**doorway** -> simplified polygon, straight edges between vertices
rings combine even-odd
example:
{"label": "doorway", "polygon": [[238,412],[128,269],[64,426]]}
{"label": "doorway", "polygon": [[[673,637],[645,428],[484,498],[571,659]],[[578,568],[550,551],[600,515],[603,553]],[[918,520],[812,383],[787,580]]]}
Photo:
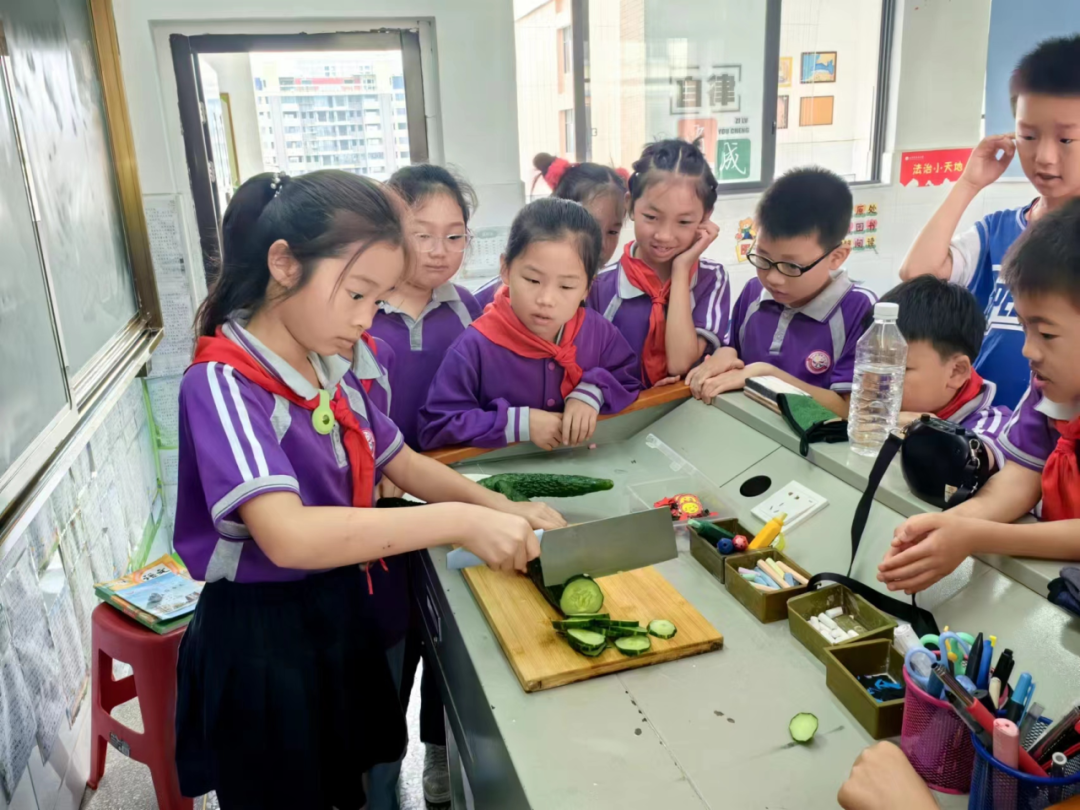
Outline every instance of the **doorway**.
{"label": "doorway", "polygon": [[429,159],[419,38],[417,30],[382,30],[370,32],[323,34],[170,36],[186,158],[207,282],[216,268],[221,249],[220,234],[222,216],[236,188],[250,177],[269,170],[294,176],[322,169],[340,169],[384,181],[400,167]]}

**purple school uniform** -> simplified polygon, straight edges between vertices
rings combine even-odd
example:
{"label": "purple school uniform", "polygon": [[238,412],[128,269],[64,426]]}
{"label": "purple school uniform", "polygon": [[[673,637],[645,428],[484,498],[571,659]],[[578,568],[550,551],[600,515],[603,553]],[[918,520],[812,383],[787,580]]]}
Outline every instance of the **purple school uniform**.
{"label": "purple school uniform", "polygon": [[[552,360],[524,358],[494,343],[475,329],[468,329],[452,344],[435,378],[419,418],[419,437],[422,448],[431,449],[457,444],[494,448],[529,439],[529,408],[562,412],[565,403],[560,390],[565,372]],[[566,398],[582,400],[604,414],[617,413],[632,403],[642,387],[636,375],[640,363],[623,336],[598,314],[588,309],[575,343],[578,363],[584,371],[582,380]]]}
{"label": "purple school uniform", "polygon": [[1059,433],[1051,424],[1051,420],[1070,421],[1080,414],[1080,405],[1073,405],[1057,403],[1045,398],[1041,390],[1036,387],[1033,379],[1000,436],[999,442],[1007,460],[1041,473],[1049,457],[1055,448],[1060,437]]}
{"label": "purple school uniform", "polygon": [[872,311],[877,299],[873,293],[856,285],[842,270],[834,274],[830,282],[813,300],[797,309],[777,303],[756,277],[747,283],[736,302],[732,315],[730,344],[744,363],[763,362],[768,363],[811,385],[843,393],[851,392],[854,369],[856,343],[863,333],[863,318]]}
{"label": "purple school uniform", "polygon": [[429,388],[447,350],[454,341],[482,311],[469,290],[448,282],[433,290],[432,299],[415,320],[397,308],[383,304],[368,332],[388,343],[395,357],[389,380],[393,395],[389,415],[401,431],[407,444],[414,449],[419,449],[417,433],[417,415],[426,398]]}
{"label": "purple school uniform", "polygon": [[960,425],[978,435],[994,456],[996,464],[995,469],[999,470],[1004,464],[1005,459],[999,438],[1013,412],[1007,407],[993,405],[997,387],[993,381],[984,380],[979,393],[950,417],[949,421]]}
{"label": "purple school uniform", "polygon": [[[195,579],[210,582],[224,579],[239,583],[296,581],[316,572],[279,568],[267,557],[241,521],[238,506],[263,494],[280,491],[297,493],[306,506],[352,506],[352,475],[338,424],[329,435],[319,435],[313,427],[311,412],[248,381],[230,366],[214,362],[192,365],[185,374],[180,390],[179,475],[174,544]],[[342,357],[309,356],[326,389],[340,383],[357,420],[375,446],[376,478],[404,445],[400,431],[370,400]],[[384,640],[389,645],[404,636],[408,594],[404,559],[387,559],[387,571],[377,562],[371,565],[373,592]],[[223,326],[222,334],[242,347],[270,372],[306,400],[318,392],[303,376],[232,320]]]}
{"label": "purple school uniform", "polygon": [[495,278],[487,282],[482,286],[473,292],[474,297],[477,303],[480,307],[481,311],[493,302],[496,293],[503,283],[500,276],[496,276]]}
{"label": "purple school uniform", "polygon": [[373,354],[371,349],[362,341],[358,341],[354,349],[351,369],[355,377],[361,382],[372,381],[367,393],[368,398],[383,414],[389,415],[392,396],[390,381],[391,368],[395,365],[395,355],[388,343],[380,338],[372,336],[378,352]]}
{"label": "purple school uniform", "polygon": [[[615,262],[596,277],[587,299],[588,306],[600,313],[621,332],[634,352],[640,357],[648,332],[652,302],[646,294],[632,285],[627,278],[620,262]],[[691,281],[691,305],[695,331],[709,344],[705,351],[709,353],[723,345],[728,326],[728,315],[730,307],[730,289],[726,272],[721,264],[702,259]],[[640,359],[635,374],[642,379]]]}

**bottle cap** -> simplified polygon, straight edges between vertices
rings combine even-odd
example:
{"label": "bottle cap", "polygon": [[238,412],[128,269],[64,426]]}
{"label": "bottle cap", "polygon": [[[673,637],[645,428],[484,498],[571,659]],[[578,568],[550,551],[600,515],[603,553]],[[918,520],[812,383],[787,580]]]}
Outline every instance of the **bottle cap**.
{"label": "bottle cap", "polygon": [[882,320],[897,320],[899,311],[899,305],[895,303],[880,302],[875,305],[874,312],[875,319]]}

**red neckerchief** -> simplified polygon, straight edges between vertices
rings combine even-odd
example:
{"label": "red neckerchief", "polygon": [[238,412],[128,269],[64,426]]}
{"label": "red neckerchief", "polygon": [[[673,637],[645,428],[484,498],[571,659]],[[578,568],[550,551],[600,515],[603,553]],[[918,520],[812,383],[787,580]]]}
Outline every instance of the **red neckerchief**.
{"label": "red neckerchief", "polygon": [[[311,412],[318,406],[318,396],[306,401],[289,387],[268,372],[245,349],[223,336],[220,329],[214,337],[199,337],[192,365],[211,362],[219,362],[231,366],[250,382]],[[336,385],[330,404],[335,418],[342,427],[342,440],[351,469],[353,485],[353,507],[371,507],[375,475],[375,463],[374,452],[349,405],[340,385]],[[365,567],[370,593],[374,593],[369,564]],[[370,337],[365,334],[361,337],[370,347]],[[386,561],[379,559],[383,569],[388,570]]]}
{"label": "red neckerchief", "polygon": [[576,359],[577,348],[574,342],[580,330],[585,317],[585,308],[579,308],[572,319],[563,327],[560,343],[557,345],[530,332],[513,311],[510,302],[508,288],[504,284],[496,294],[493,301],[471,325],[492,342],[522,357],[534,359],[551,359],[563,368],[565,373],[560,389],[564,400],[582,379],[583,371]]}
{"label": "red neckerchief", "polygon": [[652,302],[647,335],[641,353],[644,386],[649,387],[668,376],[668,370],[666,354],[666,309],[670,294],[670,279],[662,284],[654,271],[643,261],[633,256],[634,242],[626,245],[623,256],[620,262],[628,281],[637,289],[649,296]]}
{"label": "red neckerchief", "polygon": [[[370,350],[373,356],[377,358],[377,344],[373,337],[366,331],[364,331],[361,336],[361,340]],[[359,380],[366,394],[369,393],[372,386],[373,380],[369,379]]]}
{"label": "red neckerchief", "polygon": [[1057,444],[1046,463],[1042,475],[1042,493],[1043,499],[1042,516],[1044,520],[1063,520],[1080,518],[1080,467],[1078,469],[1077,442],[1080,437],[1080,417],[1069,421],[1051,420],[1051,424],[1060,434]]}
{"label": "red neckerchief", "polygon": [[936,414],[939,418],[948,420],[965,405],[974,399],[981,393],[984,382],[983,378],[973,369],[970,377],[966,384],[961,388],[950,402]]}

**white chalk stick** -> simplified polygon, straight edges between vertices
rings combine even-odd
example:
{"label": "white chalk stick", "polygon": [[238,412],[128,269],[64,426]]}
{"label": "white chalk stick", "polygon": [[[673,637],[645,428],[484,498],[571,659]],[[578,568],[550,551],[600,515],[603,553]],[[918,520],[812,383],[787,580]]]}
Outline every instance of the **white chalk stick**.
{"label": "white chalk stick", "polygon": [[841,607],[837,607],[829,609],[824,613],[829,617],[834,619],[844,614],[844,609]]}

